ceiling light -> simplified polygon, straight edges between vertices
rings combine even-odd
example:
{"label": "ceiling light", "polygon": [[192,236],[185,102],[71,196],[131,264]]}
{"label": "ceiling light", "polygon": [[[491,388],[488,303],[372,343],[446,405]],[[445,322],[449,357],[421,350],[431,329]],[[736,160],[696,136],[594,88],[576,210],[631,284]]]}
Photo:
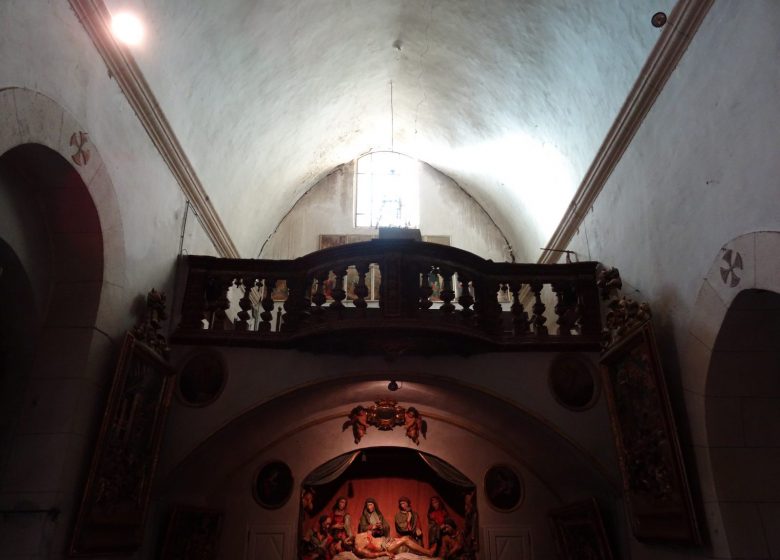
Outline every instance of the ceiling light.
{"label": "ceiling light", "polygon": [[140,19],[136,16],[127,12],[123,12],[113,16],[111,24],[111,30],[117,40],[125,44],[133,46],[141,43],[144,35],[144,29]]}

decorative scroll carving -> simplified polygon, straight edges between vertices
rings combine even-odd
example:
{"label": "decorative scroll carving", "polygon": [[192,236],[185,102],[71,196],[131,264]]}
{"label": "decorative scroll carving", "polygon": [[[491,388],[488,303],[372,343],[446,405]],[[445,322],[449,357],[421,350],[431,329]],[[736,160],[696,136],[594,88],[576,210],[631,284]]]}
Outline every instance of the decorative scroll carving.
{"label": "decorative scroll carving", "polygon": [[[153,349],[129,332],[125,339],[113,382],[71,542],[70,554],[82,556],[130,553],[138,548],[143,540],[143,532],[165,419],[174,386],[172,370],[160,355],[159,346]],[[157,305],[155,319],[148,319],[137,331],[148,334],[162,315]],[[158,304],[160,299],[151,298]]]}
{"label": "decorative scroll carving", "polygon": [[601,298],[606,301],[613,293],[613,292],[622,288],[622,279],[621,279],[618,268],[611,267],[613,268],[602,268],[598,274],[597,285],[599,289]]}
{"label": "decorative scroll carving", "polygon": [[597,283],[602,299],[608,300],[602,335],[602,349],[605,350],[616,343],[629,332],[648,321],[652,315],[649,305],[643,302],[637,302],[618,293],[622,286],[622,281],[616,268],[601,270]]}
{"label": "decorative scroll carving", "polygon": [[161,322],[167,319],[166,307],[166,295],[162,292],[157,292],[154,288],[147,294],[146,303],[146,309],[143,320],[139,326],[133,328],[132,333],[134,337],[147,345],[162,356],[167,357],[170,350],[165,337],[159,331],[161,328]]}
{"label": "decorative scroll carving", "polygon": [[419,445],[419,436],[427,437],[427,423],[415,407],[404,408],[394,400],[376,400],[374,405],[366,406],[359,405],[352,409],[347,420],[342,427],[342,432],[351,426],[355,444],[358,444],[366,433],[368,426],[373,426],[384,431],[391,430],[396,426],[403,426],[406,434],[415,444]]}

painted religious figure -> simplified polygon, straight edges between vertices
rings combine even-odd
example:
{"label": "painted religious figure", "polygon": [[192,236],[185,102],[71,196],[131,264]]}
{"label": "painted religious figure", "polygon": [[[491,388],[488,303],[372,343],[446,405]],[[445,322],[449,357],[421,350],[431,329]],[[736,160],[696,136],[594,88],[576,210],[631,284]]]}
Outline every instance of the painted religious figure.
{"label": "painted religious figure", "polygon": [[375,535],[388,536],[391,528],[381,512],[375,499],[371,498],[367,498],[364,503],[364,507],[358,525],[358,531],[361,533],[368,532]]}
{"label": "painted religious figure", "polygon": [[419,517],[417,512],[412,510],[411,501],[407,496],[400,496],[398,502],[399,509],[394,518],[396,532],[400,536],[408,536],[420,544],[423,544],[423,533],[420,527]]}
{"label": "painted religious figure", "polygon": [[302,555],[303,560],[324,560],[330,556],[329,551],[333,537],[330,532],[331,525],[332,521],[330,516],[326,515],[322,515],[319,519],[318,524],[310,530],[303,540]]}
{"label": "painted religious figure", "polygon": [[331,516],[332,519],[331,532],[335,538],[343,540],[343,539],[353,538],[353,532],[351,526],[351,517],[347,510],[348,499],[343,496],[339,496],[333,506]]}
{"label": "painted religious figure", "polygon": [[430,499],[427,515],[429,527],[428,544],[435,553],[438,553],[442,545],[442,540],[445,533],[444,528],[449,517],[448,512],[443,502],[439,496],[432,496]]}

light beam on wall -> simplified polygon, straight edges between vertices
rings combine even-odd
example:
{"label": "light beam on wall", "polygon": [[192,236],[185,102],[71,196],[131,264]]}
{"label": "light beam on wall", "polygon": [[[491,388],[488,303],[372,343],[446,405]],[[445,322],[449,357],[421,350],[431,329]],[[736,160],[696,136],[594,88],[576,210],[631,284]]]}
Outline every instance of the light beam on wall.
{"label": "light beam on wall", "polygon": [[573,181],[571,164],[555,147],[524,134],[511,134],[501,138],[465,147],[456,151],[455,156],[465,167],[491,175],[496,178],[502,188],[511,196],[526,206],[530,217],[545,237],[551,235],[564,213],[574,193],[570,191]]}

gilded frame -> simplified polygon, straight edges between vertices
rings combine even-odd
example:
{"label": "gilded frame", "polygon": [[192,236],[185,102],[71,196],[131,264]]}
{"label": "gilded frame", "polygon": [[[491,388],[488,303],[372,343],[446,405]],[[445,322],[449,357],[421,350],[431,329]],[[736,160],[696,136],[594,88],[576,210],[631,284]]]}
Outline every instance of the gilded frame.
{"label": "gilded frame", "polygon": [[116,369],[71,540],[68,554],[75,556],[125,555],[138,549],[142,543],[152,484],[159,456],[160,445],[166,417],[174,389],[174,370],[158,353],[128,332],[125,337]]}
{"label": "gilded frame", "polygon": [[637,540],[699,544],[700,537],[664,376],[651,323],[647,321],[625,335],[601,356],[603,387],[609,407],[611,423],[623,481],[623,492],[633,533]]}
{"label": "gilded frame", "polygon": [[559,557],[563,560],[578,560],[584,558],[596,560],[613,560],[613,556],[611,551],[597,503],[594,498],[570,504],[550,511],[549,515],[555,542]]}

